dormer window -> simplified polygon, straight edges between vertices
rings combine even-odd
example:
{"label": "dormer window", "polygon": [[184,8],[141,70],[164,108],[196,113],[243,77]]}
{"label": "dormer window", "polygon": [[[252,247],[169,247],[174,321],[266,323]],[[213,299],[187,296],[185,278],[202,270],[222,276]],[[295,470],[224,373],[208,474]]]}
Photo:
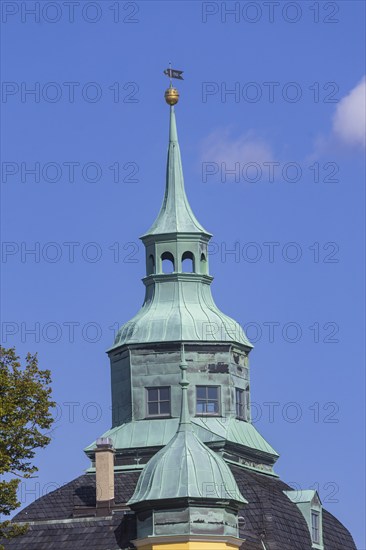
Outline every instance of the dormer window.
{"label": "dormer window", "polygon": [[319,512],[315,510],[311,510],[311,517],[312,537],[312,542],[318,544],[320,543],[320,514]]}
{"label": "dormer window", "polygon": [[312,545],[311,547],[315,550],[324,550],[322,527],[322,505],[318,493],[314,490],[289,490],[284,492],[291,501],[296,505],[306,521],[311,539]]}

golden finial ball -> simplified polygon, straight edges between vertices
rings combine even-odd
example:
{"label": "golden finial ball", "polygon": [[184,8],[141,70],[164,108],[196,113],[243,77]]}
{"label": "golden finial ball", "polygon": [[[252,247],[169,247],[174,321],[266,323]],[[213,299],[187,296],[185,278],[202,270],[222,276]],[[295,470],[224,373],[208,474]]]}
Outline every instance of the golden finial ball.
{"label": "golden finial ball", "polygon": [[177,103],[179,99],[179,93],[177,89],[173,87],[169,87],[165,92],[165,99],[168,104],[172,106],[176,104],[178,104]]}

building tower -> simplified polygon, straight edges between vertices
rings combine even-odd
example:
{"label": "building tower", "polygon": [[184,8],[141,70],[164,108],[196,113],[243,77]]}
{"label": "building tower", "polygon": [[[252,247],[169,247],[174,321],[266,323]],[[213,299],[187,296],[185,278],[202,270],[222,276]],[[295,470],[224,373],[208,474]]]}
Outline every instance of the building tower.
{"label": "building tower", "polygon": [[112,428],[84,450],[92,463],[86,473],[60,488],[38,499],[19,513],[13,521],[29,526],[26,534],[10,541],[1,541],[7,550],[41,550],[85,550],[237,550],[356,550],[352,537],[345,527],[323,507],[318,494],[313,490],[296,491],[280,480],[272,468],[279,455],[262,437],[251,422],[249,359],[252,346],[239,324],[219,310],[212,298],[207,246],[211,236],[196,219],[186,198],[174,108],[180,95],[171,85],[164,97],[171,108],[165,194],[160,212],[150,229],[141,237],[146,249],[145,301],[133,319],[122,326],[108,352],[111,366],[112,404]]}
{"label": "building tower", "polygon": [[[121,327],[110,350],[112,399],[112,429],[102,435],[112,439],[116,452],[116,465],[123,466],[138,464],[141,468],[157,450],[168,443],[177,430],[181,406],[178,365],[181,343],[185,345],[189,376],[191,383],[188,394],[189,407],[193,428],[202,441],[214,449],[219,449],[228,460],[270,473],[278,455],[253,426],[250,415],[250,384],[248,355],[253,347],[239,324],[219,310],[214,301],[211,292],[212,277],[209,272],[207,246],[211,236],[195,218],[185,192],[174,105],[177,101],[177,91],[172,87],[167,90],[166,99],[170,106],[170,121],[165,193],[160,212],[149,230],[141,237],[146,249],[146,275],[143,280],[146,290],[144,303],[137,315]],[[93,462],[95,443],[85,450]]]}
{"label": "building tower", "polygon": [[216,453],[208,448],[193,431],[190,417],[187,394],[189,383],[186,376],[187,365],[184,354],[183,344],[180,367],[182,374],[180,385],[182,389],[182,402],[180,419],[177,432],[167,445],[152,457],[142,472],[134,493],[128,504],[137,514],[137,538],[134,542],[135,546],[144,550],[162,549],[181,550],[206,550],[208,542],[211,550],[237,550],[244,542],[238,538],[238,509],[247,503],[241,494],[233,475],[226,462]]}

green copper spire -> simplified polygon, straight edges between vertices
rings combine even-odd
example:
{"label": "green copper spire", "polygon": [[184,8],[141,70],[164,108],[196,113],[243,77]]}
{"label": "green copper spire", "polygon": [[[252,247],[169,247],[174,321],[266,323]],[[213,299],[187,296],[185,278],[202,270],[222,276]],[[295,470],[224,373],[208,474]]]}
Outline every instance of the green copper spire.
{"label": "green copper spire", "polygon": [[[165,193],[160,213],[148,232],[141,237],[146,249],[146,276],[143,281],[146,287],[146,292],[144,304],[136,316],[119,329],[112,349],[127,344],[175,341],[197,341],[236,342],[249,348],[253,348],[239,324],[219,310],[212,297],[210,286],[212,278],[209,274],[208,244],[211,236],[198,222],[191,209],[185,192],[183,174],[177,132],[174,106],[180,93],[174,88],[170,87],[166,92],[166,99],[170,106],[170,115],[169,138]],[[171,270],[164,271],[163,262],[170,263]]]}
{"label": "green copper spire", "polygon": [[169,142],[166,175],[166,188],[162,206],[157,218],[151,227],[143,236],[177,233],[202,233],[210,235],[197,220],[190,206],[185,192],[182,166],[180,150],[178,140],[175,115],[174,106],[170,105],[170,112]]}
{"label": "green copper spire", "polygon": [[175,115],[174,106],[170,106],[170,117],[169,138],[169,144],[174,142],[177,143],[179,149],[178,139],[176,123]]}

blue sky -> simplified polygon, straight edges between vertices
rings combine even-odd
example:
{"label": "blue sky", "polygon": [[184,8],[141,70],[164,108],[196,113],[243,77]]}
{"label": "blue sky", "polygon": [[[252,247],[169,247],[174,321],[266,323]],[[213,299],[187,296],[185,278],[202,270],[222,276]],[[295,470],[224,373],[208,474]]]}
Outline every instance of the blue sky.
{"label": "blue sky", "polygon": [[163,71],[169,63],[184,71],[184,82],[178,82],[181,98],[176,110],[187,192],[196,217],[214,235],[210,258],[214,298],[221,309],[241,323],[256,345],[251,355],[252,394],[257,428],[281,455],[276,471],[295,487],[318,489],[324,505],[351,529],[359,549],[366,549],[363,527],[364,509],[364,182],[364,2],[226,2],[81,2],[70,5],[60,2],[2,2],[2,255],[3,289],[1,314],[3,345],[16,347],[20,354],[38,350],[40,365],[51,369],[58,417],[50,446],[36,456],[40,476],[22,485],[22,505],[79,475],[89,465],[81,450],[110,426],[110,388],[108,359],[104,351],[111,345],[116,328],[135,314],[143,300],[144,253],[138,238],[154,221],[163,197],[169,111],[162,97],[168,83]]}

